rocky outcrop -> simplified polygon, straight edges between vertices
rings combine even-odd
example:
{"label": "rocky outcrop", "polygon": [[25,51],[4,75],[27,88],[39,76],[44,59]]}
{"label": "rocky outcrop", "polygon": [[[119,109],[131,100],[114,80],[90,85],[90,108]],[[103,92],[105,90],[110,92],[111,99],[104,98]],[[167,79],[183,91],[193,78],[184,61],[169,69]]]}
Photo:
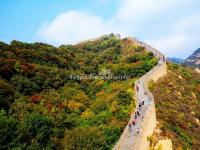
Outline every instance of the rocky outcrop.
{"label": "rocky outcrop", "polygon": [[154,150],[173,150],[172,145],[172,141],[169,139],[162,139],[164,140],[159,140],[153,149]]}

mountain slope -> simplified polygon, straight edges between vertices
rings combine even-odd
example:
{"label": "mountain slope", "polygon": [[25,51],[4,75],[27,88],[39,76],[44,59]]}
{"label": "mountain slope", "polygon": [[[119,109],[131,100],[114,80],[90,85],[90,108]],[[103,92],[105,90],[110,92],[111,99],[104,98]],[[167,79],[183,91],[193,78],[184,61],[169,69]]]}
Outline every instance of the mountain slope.
{"label": "mountain slope", "polygon": [[184,149],[189,149],[198,150],[200,146],[200,114],[199,109],[200,111],[200,75],[191,69],[178,65],[169,63],[168,74],[157,82],[150,84],[151,90],[154,96],[157,113],[157,118],[159,122],[159,126],[161,129],[161,133],[158,138],[167,137],[171,139],[173,143],[175,150]]}
{"label": "mountain slope", "polygon": [[[113,145],[118,139],[128,121],[131,112],[135,106],[135,102],[132,98],[134,95],[134,81],[143,75],[157,64],[157,59],[153,57],[152,53],[146,51],[143,47],[139,47],[130,40],[116,38],[114,35],[102,37],[93,41],[89,41],[73,45],[63,45],[58,48],[44,43],[36,43],[32,44],[13,41],[10,45],[0,42],[0,108],[2,109],[0,113],[0,149],[83,149],[111,149]],[[115,79],[83,79],[75,78],[79,75],[98,75],[104,73],[108,73],[114,76],[125,75],[129,77],[125,80]],[[72,79],[71,76],[77,76]]]}

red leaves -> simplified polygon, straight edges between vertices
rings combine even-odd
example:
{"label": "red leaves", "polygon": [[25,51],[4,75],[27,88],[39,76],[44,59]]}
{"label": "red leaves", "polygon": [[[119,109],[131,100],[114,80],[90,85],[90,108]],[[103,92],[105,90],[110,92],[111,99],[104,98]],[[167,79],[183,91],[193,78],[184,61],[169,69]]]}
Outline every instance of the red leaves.
{"label": "red leaves", "polygon": [[35,66],[35,64],[22,63],[24,64],[21,65],[22,71],[24,73],[34,70]]}
{"label": "red leaves", "polygon": [[39,95],[34,95],[32,96],[31,97],[31,102],[36,103],[40,102],[41,98]]}
{"label": "red leaves", "polygon": [[200,84],[197,88],[197,92],[200,93]]}
{"label": "red leaves", "polygon": [[11,58],[7,58],[9,59],[6,59],[7,64],[13,65],[15,63],[15,59]]}
{"label": "red leaves", "polygon": [[64,107],[63,103],[59,103],[58,106],[59,109],[63,109]]}
{"label": "red leaves", "polygon": [[50,111],[52,110],[52,105],[49,101],[46,106],[49,112]]}

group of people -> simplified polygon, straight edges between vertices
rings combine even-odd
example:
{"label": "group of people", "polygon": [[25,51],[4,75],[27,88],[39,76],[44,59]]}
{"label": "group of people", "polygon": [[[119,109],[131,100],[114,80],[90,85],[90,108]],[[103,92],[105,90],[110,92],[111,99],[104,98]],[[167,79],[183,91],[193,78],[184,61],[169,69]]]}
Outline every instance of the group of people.
{"label": "group of people", "polygon": [[[129,127],[130,133],[131,131],[131,127],[136,125],[137,122],[139,117],[141,116],[141,112],[140,114],[141,110],[141,109],[145,102],[144,103],[144,99],[143,101],[139,103],[138,108],[134,115],[134,119],[130,121],[128,125]],[[136,87],[137,92],[139,92],[139,87],[137,84]],[[137,133],[138,135],[140,131],[138,127],[138,129]],[[146,94],[148,93],[144,92],[145,95],[148,95]],[[138,81],[138,84],[140,84],[140,81]],[[143,115],[142,119],[142,121],[144,117]]]}
{"label": "group of people", "polygon": [[144,104],[144,102],[143,100],[140,104],[139,102],[139,110],[141,110],[141,108]]}
{"label": "group of people", "polygon": [[160,57],[160,59],[158,63],[158,65],[160,65],[167,60],[166,59],[163,55],[163,57]]}
{"label": "group of people", "polygon": [[[129,125],[129,129],[131,133],[131,126],[134,126],[137,122],[138,116],[139,118],[141,114],[140,113],[141,109],[144,104],[144,102],[143,100],[140,104],[139,102],[138,109],[135,113],[134,115],[134,119],[131,121],[130,121],[128,125]],[[137,134],[139,134],[139,130],[138,129]],[[143,120],[143,117],[142,118]]]}
{"label": "group of people", "polygon": [[[139,102],[138,109],[135,113],[134,115],[134,119],[131,121],[130,121],[128,125],[129,127],[130,133],[131,131],[131,126],[134,126],[137,122],[138,116],[139,118],[141,114],[140,113],[141,109],[144,104],[144,99],[140,104]],[[166,58],[163,56],[164,57],[160,57],[160,58],[159,64],[163,64],[161,63],[166,61]],[[137,84],[136,87],[137,92],[139,92],[139,87]],[[139,135],[140,130],[138,127],[137,135],[138,133]],[[145,90],[144,95],[147,95],[147,93]],[[141,117],[142,121],[143,121],[144,116]],[[138,84],[140,84],[140,81],[138,81]],[[156,53],[155,56],[157,55]]]}

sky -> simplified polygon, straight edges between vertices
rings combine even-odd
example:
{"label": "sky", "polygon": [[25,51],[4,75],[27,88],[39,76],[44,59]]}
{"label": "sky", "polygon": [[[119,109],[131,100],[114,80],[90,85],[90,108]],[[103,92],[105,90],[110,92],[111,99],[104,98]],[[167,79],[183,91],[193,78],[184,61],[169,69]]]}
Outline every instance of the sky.
{"label": "sky", "polygon": [[161,51],[168,57],[176,57],[184,59],[190,55],[194,51],[200,47],[200,0],[120,0],[43,0],[0,0],[0,41],[8,43],[13,40],[17,40],[25,42],[45,42],[57,46],[64,44],[75,44],[80,41],[97,37],[106,34],[113,33],[117,34],[118,33],[123,37],[129,36],[138,38],[139,40],[144,41]]}

